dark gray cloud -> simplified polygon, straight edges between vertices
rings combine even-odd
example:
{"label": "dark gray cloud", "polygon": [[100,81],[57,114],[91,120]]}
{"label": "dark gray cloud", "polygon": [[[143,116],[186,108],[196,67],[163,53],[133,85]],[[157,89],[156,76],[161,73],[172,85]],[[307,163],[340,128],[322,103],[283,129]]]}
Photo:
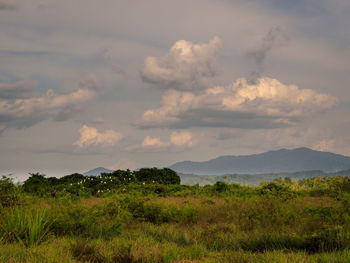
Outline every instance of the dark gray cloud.
{"label": "dark gray cloud", "polygon": [[0,0],[0,10],[8,10],[12,11],[18,8],[17,2],[14,0]]}
{"label": "dark gray cloud", "polygon": [[36,96],[35,91],[39,82],[32,80],[23,80],[25,81],[20,81],[13,83],[0,82],[0,99],[23,99],[32,97]]}
{"label": "dark gray cloud", "polygon": [[257,80],[261,75],[264,71],[264,65],[267,54],[274,48],[280,46],[288,40],[289,38],[283,31],[280,26],[276,26],[271,28],[258,45],[248,50],[247,55],[253,59],[255,63],[255,69],[251,72],[250,76],[250,80],[253,82]]}

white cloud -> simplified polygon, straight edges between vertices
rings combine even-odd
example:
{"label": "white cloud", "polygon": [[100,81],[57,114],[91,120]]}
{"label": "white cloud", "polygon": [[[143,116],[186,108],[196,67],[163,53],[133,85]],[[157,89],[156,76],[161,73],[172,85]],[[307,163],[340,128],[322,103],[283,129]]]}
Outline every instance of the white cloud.
{"label": "white cloud", "polygon": [[84,125],[79,129],[80,137],[74,144],[80,149],[83,149],[88,148],[94,146],[108,147],[116,145],[122,138],[123,136],[119,133],[115,131],[111,130],[107,130],[104,132],[100,132],[95,128]]}
{"label": "white cloud", "polygon": [[13,10],[17,9],[18,6],[16,1],[14,0],[0,0],[0,10]]}
{"label": "white cloud", "polygon": [[82,106],[87,102],[97,98],[97,84],[91,80],[86,81],[88,82],[81,83],[81,87],[75,91],[63,94],[56,94],[52,89],[48,89],[45,94],[34,93],[34,91],[37,86],[37,81],[20,81],[12,84],[6,83],[0,83],[0,124],[6,128],[11,127],[18,128],[29,127],[45,119],[53,119],[57,121],[62,121],[67,119],[78,112],[82,110]]}
{"label": "white cloud", "polygon": [[173,131],[170,136],[170,140],[165,142],[158,137],[146,136],[141,145],[136,145],[128,147],[127,150],[133,152],[158,152],[169,151],[174,152],[183,151],[191,148],[196,144],[196,140],[194,138],[192,133],[185,131]]}
{"label": "white cloud", "polygon": [[162,88],[171,88],[181,90],[196,90],[205,88],[210,86],[210,79],[214,77],[218,71],[217,60],[218,51],[222,48],[223,41],[218,37],[214,37],[209,43],[201,44],[194,44],[191,42],[184,40],[179,40],[173,45],[168,53],[163,56],[159,57],[150,56],[145,59],[141,72],[143,79],[148,82],[153,83]]}
{"label": "white cloud", "polygon": [[258,79],[256,83],[250,83],[244,78],[239,79],[229,86],[218,86],[213,88],[209,88],[197,95],[189,92],[183,92],[171,90],[165,93],[159,108],[148,110],[144,113],[141,120],[137,123],[142,128],[161,127],[184,128],[200,126],[215,127],[256,128],[270,128],[290,126],[313,115],[318,112],[332,108],[338,101],[338,99],[327,94],[319,93],[310,89],[301,89],[294,85],[286,85],[275,79],[264,77]]}

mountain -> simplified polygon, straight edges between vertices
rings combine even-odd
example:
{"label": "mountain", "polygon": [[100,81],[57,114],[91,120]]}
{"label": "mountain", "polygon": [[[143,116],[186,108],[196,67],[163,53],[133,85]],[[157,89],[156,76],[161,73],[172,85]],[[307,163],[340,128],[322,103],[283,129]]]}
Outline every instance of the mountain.
{"label": "mountain", "polygon": [[83,175],[88,176],[97,176],[101,174],[102,173],[110,173],[113,171],[102,167],[98,167],[96,168],[95,168],[87,172],[83,173]]}
{"label": "mountain", "polygon": [[208,175],[241,174],[253,174],[276,173],[286,172],[291,173],[303,171],[319,170],[326,172],[336,172],[342,170],[350,169],[350,157],[328,152],[317,151],[303,147],[302,148],[292,149],[282,149],[274,151],[270,151],[259,154],[236,156],[222,156],[208,161],[198,162],[187,161],[175,163],[169,167],[179,173],[185,174]]}
{"label": "mountain", "polygon": [[198,184],[203,186],[204,185],[210,185],[214,184],[219,181],[223,181],[230,184],[251,185],[258,185],[264,181],[270,182],[276,179],[289,177],[292,180],[298,180],[319,177],[327,177],[342,176],[340,177],[350,176],[350,170],[345,170],[333,173],[327,173],[317,170],[312,171],[304,171],[292,173],[288,173],[284,172],[280,173],[258,174],[240,174],[214,175],[210,176],[206,175],[183,174],[179,173],[181,179],[181,184],[190,185]]}

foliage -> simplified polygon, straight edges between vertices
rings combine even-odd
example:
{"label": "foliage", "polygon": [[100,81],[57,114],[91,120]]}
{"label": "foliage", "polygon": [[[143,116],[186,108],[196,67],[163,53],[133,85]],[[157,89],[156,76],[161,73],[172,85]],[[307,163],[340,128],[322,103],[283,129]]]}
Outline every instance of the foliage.
{"label": "foliage", "polygon": [[53,177],[47,178],[42,174],[34,173],[23,183],[23,190],[28,193],[36,195],[41,197],[45,196],[58,197],[63,196],[67,194],[79,197],[87,197],[92,195],[99,196],[114,189],[118,189],[122,186],[124,187],[133,184],[157,184],[159,188],[154,190],[157,193],[161,193],[166,190],[160,185],[180,185],[180,177],[172,170],[168,168],[161,169],[155,168],[143,168],[138,171],[131,172],[130,170],[117,170],[111,173],[104,173],[99,176],[91,176],[87,177],[83,175],[76,173],[58,178]]}
{"label": "foliage", "polygon": [[215,191],[220,192],[224,192],[228,191],[229,187],[225,182],[224,182],[219,181],[215,183],[214,186]]}
{"label": "foliage", "polygon": [[106,239],[110,238],[114,236],[120,235],[122,226],[122,219],[126,218],[120,208],[116,203],[109,203],[105,205],[96,205],[92,207],[89,207],[81,205],[68,205],[58,208],[58,214],[56,211],[54,222],[52,226],[52,231],[56,236],[65,235],[79,236],[86,238],[97,238],[102,237]]}
{"label": "foliage", "polygon": [[46,180],[45,175],[38,173],[31,173],[29,178],[25,181],[23,185],[23,189],[25,192],[35,194],[39,196],[43,196],[46,195],[47,191],[47,190],[49,187],[49,183],[47,179]]}
{"label": "foliage", "polygon": [[49,232],[52,223],[49,219],[45,210],[32,211],[28,210],[21,210],[17,208],[8,211],[2,219],[0,225],[0,232],[3,239],[8,242],[13,242],[17,241],[27,246],[31,246],[36,245],[43,241],[47,236]]}
{"label": "foliage", "polygon": [[19,203],[19,193],[18,189],[9,178],[8,178],[4,176],[0,180],[0,206],[5,207],[11,207]]}
{"label": "foliage", "polygon": [[270,196],[274,198],[280,198],[284,200],[287,200],[295,198],[296,196],[295,192],[292,191],[288,185],[281,184],[277,182],[271,182],[263,185],[259,191],[260,194],[266,196]]}
{"label": "foliage", "polygon": [[86,239],[79,239],[74,242],[71,245],[70,249],[73,257],[78,260],[82,262],[101,263],[107,262],[103,256],[98,250],[96,246],[97,245],[92,244]]}
{"label": "foliage", "polygon": [[168,168],[159,169],[155,168],[142,168],[139,170],[134,172],[136,179],[141,182],[146,182],[150,183],[150,182],[154,183],[165,184],[180,184],[180,178],[175,171],[172,170]]}
{"label": "foliage", "polygon": [[[48,178],[39,174],[34,174],[22,185],[13,185],[20,201],[0,209],[0,262],[46,262],[48,257],[53,262],[244,262],[350,262],[350,196],[347,177],[319,178],[310,178],[299,181],[284,179],[278,179],[253,187],[219,182],[214,185],[198,186],[180,185],[170,180],[163,184],[158,183],[168,177],[159,172],[159,181],[154,181],[153,168],[141,173],[120,170],[98,176],[84,177],[78,173],[60,178]],[[45,191],[38,189],[40,185]]]}

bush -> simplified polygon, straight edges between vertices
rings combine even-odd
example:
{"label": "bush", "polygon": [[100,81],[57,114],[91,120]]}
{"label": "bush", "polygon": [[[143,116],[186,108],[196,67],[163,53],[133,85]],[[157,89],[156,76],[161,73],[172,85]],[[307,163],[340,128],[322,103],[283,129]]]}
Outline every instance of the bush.
{"label": "bush", "polygon": [[19,201],[19,192],[17,188],[10,179],[4,176],[0,180],[0,206],[5,207],[11,207],[16,205]]}
{"label": "bush", "polygon": [[284,185],[272,182],[264,185],[263,185],[259,191],[259,194],[262,195],[267,196],[271,196],[275,198],[279,198],[285,201],[288,200],[293,199],[296,197],[296,193],[289,188],[289,186]]}
{"label": "bush", "polygon": [[198,212],[196,208],[192,206],[188,205],[182,206],[184,207],[178,208],[174,205],[168,205],[161,203],[150,203],[146,204],[139,202],[134,204],[130,207],[132,213],[135,218],[139,218],[151,223],[158,224],[169,222],[188,223],[193,223],[197,221],[198,217]]}
{"label": "bush", "polygon": [[103,255],[99,252],[96,246],[96,245],[91,244],[87,239],[79,239],[72,243],[71,242],[70,249],[70,250],[74,258],[82,262],[101,263],[107,262]]}
{"label": "bush", "polygon": [[79,205],[66,206],[65,209],[60,209],[60,213],[55,215],[55,220],[52,228],[55,234],[60,236],[63,235],[73,235],[88,238],[101,238],[108,239],[114,236],[121,234],[122,228],[122,218],[119,207],[116,207],[112,205],[96,206],[89,208]]}
{"label": "bush", "polygon": [[224,182],[220,181],[219,181],[215,183],[213,187],[214,187],[214,190],[221,193],[221,192],[225,192],[229,190],[229,185]]}
{"label": "bush", "polygon": [[307,251],[315,253],[316,252],[327,252],[334,251],[343,250],[350,247],[350,242],[349,238],[345,233],[342,226],[323,226],[321,230],[314,233],[310,236],[306,237],[306,245]]}
{"label": "bush", "polygon": [[305,244],[303,239],[299,237],[294,237],[283,234],[277,233],[264,233],[263,235],[257,236],[252,236],[246,239],[243,239],[239,242],[242,249],[245,250],[255,252],[264,252],[270,250],[299,250],[304,248]]}

